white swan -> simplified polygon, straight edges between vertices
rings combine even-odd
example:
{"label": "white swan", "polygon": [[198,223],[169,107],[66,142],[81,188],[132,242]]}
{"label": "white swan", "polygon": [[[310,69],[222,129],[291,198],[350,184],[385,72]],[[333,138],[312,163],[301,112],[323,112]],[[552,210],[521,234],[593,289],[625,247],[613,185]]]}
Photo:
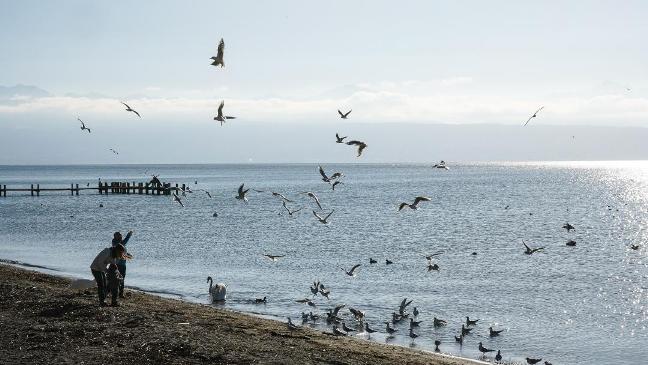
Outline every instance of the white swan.
{"label": "white swan", "polygon": [[226,285],[222,283],[218,283],[214,285],[213,284],[213,280],[210,275],[209,277],[208,275],[207,280],[210,284],[209,288],[209,292],[212,298],[212,301],[225,301],[226,299]]}

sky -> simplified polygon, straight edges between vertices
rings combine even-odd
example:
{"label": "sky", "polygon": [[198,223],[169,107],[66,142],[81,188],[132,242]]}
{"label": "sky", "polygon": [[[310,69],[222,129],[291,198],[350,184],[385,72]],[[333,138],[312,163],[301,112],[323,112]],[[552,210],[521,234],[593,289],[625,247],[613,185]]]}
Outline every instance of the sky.
{"label": "sky", "polygon": [[[648,159],[648,147],[630,141],[645,136],[648,125],[648,47],[644,47],[648,28],[648,3],[644,1],[340,1],[315,2],[293,1],[136,1],[0,1],[0,164],[77,163],[317,162],[374,162],[454,160],[615,159]],[[337,131],[357,139],[370,138],[366,156],[358,160],[354,153],[327,150]],[[221,37],[226,41],[224,69],[209,64]],[[221,127],[213,119],[221,99],[226,101],[225,112],[238,118]],[[143,115],[141,119],[125,111],[118,101],[126,101]],[[90,135],[78,129],[77,115],[94,130]],[[339,120],[336,109],[353,110],[348,121]],[[546,107],[522,130],[522,124],[540,106]],[[564,149],[554,147],[563,136],[568,136]],[[115,157],[107,148],[126,150]],[[463,133],[484,137],[474,141]]]}

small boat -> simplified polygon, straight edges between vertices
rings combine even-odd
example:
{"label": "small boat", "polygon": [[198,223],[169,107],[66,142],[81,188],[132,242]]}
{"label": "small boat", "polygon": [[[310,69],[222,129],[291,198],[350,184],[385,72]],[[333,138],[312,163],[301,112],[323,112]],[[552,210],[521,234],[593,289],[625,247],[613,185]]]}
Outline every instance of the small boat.
{"label": "small boat", "polygon": [[441,160],[438,164],[433,165],[433,168],[435,168],[449,170],[449,167],[447,166],[445,161]]}

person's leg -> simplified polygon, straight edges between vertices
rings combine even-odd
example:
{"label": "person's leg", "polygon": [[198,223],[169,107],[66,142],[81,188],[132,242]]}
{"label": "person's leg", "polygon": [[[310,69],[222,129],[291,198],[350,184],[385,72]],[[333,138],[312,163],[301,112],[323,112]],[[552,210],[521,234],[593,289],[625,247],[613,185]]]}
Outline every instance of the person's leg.
{"label": "person's leg", "polygon": [[94,270],[91,270],[97,284],[98,295],[99,299],[100,305],[105,305],[105,287],[106,285],[105,280],[105,276],[103,272]]}
{"label": "person's leg", "polygon": [[124,285],[126,274],[126,264],[124,263],[120,263],[117,265],[120,273],[122,277],[122,280],[120,280],[119,287],[119,296],[120,298],[124,298]]}
{"label": "person's leg", "polygon": [[109,286],[110,286],[111,296],[111,306],[119,306],[118,301],[119,283],[117,282],[111,282]]}

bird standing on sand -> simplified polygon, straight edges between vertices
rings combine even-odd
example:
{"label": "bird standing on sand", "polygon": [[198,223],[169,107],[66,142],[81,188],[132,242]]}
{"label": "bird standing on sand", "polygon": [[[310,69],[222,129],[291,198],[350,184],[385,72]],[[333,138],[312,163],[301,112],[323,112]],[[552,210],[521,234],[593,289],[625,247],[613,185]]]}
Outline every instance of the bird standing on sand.
{"label": "bird standing on sand", "polygon": [[343,119],[347,119],[349,114],[353,111],[351,110],[350,110],[346,113],[342,113],[338,108],[338,112],[342,120]]}
{"label": "bird standing on sand", "polygon": [[370,335],[371,333],[375,333],[377,331],[372,329],[371,329],[368,324],[368,323],[365,322],[364,324],[364,328],[365,332],[369,334]]}
{"label": "bird standing on sand", "polygon": [[348,138],[346,137],[348,136],[340,137],[338,133],[336,133],[336,143],[342,144],[343,142],[344,144],[344,139]]}
{"label": "bird standing on sand", "polygon": [[412,328],[410,328],[409,331],[409,337],[413,340],[418,337],[419,337],[419,335],[415,333],[414,333]]}
{"label": "bird standing on sand", "polygon": [[87,130],[89,134],[90,132],[91,134],[91,129],[86,127],[83,121],[78,117],[77,116],[77,120],[81,123],[81,127],[80,128],[83,132],[83,130]]}
{"label": "bird standing on sand", "polygon": [[541,107],[531,116],[529,118],[525,123],[524,126],[525,126],[529,123],[531,119],[537,117],[537,113],[541,111],[544,107],[543,105],[542,107]]}
{"label": "bird standing on sand", "polygon": [[399,206],[398,211],[400,211],[406,206],[413,210],[417,210],[418,208],[418,204],[423,201],[430,201],[431,199],[432,198],[421,196],[417,196],[412,204],[409,204],[405,202],[402,202]]}
{"label": "bird standing on sand", "polygon": [[310,192],[302,192],[299,194],[304,194],[308,196],[313,199],[321,211],[322,207],[318,198],[314,193]]}
{"label": "bird standing on sand", "polygon": [[386,325],[386,330],[387,334],[391,336],[392,335],[396,332],[397,332],[397,330],[391,327],[389,322],[384,322]]}
{"label": "bird standing on sand", "polygon": [[435,352],[440,352],[439,345],[440,347],[441,342],[440,340],[435,340]]}
{"label": "bird standing on sand", "polygon": [[221,38],[217,50],[217,55],[213,57],[209,58],[214,61],[210,65],[224,67],[224,52],[225,44],[223,38]]}
{"label": "bird standing on sand", "polygon": [[299,328],[299,327],[295,325],[292,321],[290,317],[287,317],[288,323],[287,321],[287,326],[289,330],[295,330]]}
{"label": "bird standing on sand", "polygon": [[317,212],[313,210],[314,211],[312,211],[314,215],[318,220],[319,222],[323,224],[327,224],[329,223],[328,221],[329,217],[333,214],[334,210],[332,210],[329,214],[324,217],[321,216],[317,214]]}
{"label": "bird standing on sand", "polygon": [[223,115],[224,99],[220,104],[218,109],[217,116],[213,118],[214,120],[219,121],[222,127],[223,123],[230,119],[236,119],[236,117],[231,116],[227,116]]}
{"label": "bird standing on sand", "polygon": [[125,107],[126,105],[126,111],[131,112],[132,112],[138,116],[140,119],[141,117],[141,116],[137,111],[133,109],[127,104],[123,102],[121,102]]}
{"label": "bird standing on sand", "polygon": [[346,333],[339,330],[337,326],[333,326],[333,334],[337,336],[344,336],[348,335]]}
{"label": "bird standing on sand", "polygon": [[528,246],[524,241],[522,241],[525,247],[525,254],[527,255],[531,255],[534,253],[544,250],[544,247],[534,248],[533,249]]}
{"label": "bird standing on sand", "polygon": [[361,156],[363,151],[367,146],[367,144],[361,141],[353,140],[345,143],[348,145],[353,145],[357,146],[357,157],[359,157]]}
{"label": "bird standing on sand", "polygon": [[348,271],[344,270],[346,269],[341,268],[346,274],[347,275],[353,277],[356,275],[355,272],[357,268],[361,266],[361,264],[356,264]]}
{"label": "bird standing on sand", "polygon": [[246,194],[248,193],[249,189],[249,188],[244,190],[244,184],[241,184],[238,189],[238,193],[236,197],[235,198],[239,200],[242,200],[247,203],[248,201]]}
{"label": "bird standing on sand", "polygon": [[527,356],[526,360],[527,364],[533,365],[538,363],[543,360],[540,358],[541,359],[528,358]]}

